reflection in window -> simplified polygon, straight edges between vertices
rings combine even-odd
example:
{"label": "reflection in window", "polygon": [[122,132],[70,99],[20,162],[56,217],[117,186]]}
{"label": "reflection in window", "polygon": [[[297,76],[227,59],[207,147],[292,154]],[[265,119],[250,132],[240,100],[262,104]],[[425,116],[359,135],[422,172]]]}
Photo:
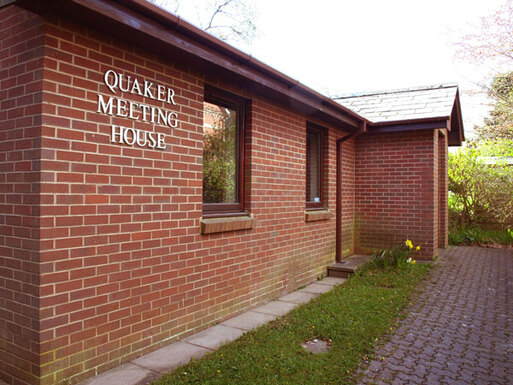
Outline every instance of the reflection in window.
{"label": "reflection in window", "polygon": [[322,132],[311,128],[307,129],[306,142],[306,196],[307,208],[322,207],[322,171],[323,153],[322,155],[323,147]]}
{"label": "reflection in window", "polygon": [[237,203],[237,186],[238,182],[237,173],[237,127],[238,119],[236,110],[211,103],[205,101],[204,106],[204,144],[203,167],[203,203]]}

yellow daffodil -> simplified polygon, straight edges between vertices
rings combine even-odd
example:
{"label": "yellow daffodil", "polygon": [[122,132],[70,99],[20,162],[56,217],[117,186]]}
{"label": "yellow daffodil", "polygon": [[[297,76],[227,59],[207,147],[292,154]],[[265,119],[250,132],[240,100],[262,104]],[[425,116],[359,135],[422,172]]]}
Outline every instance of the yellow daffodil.
{"label": "yellow daffodil", "polygon": [[413,247],[413,243],[412,245],[411,239],[410,241],[409,239],[405,241],[406,246],[408,246],[411,250]]}
{"label": "yellow daffodil", "polygon": [[412,264],[416,264],[416,260],[412,260],[411,264],[412,262]]}
{"label": "yellow daffodil", "polygon": [[420,245],[416,247],[416,251],[419,251],[421,247]]}

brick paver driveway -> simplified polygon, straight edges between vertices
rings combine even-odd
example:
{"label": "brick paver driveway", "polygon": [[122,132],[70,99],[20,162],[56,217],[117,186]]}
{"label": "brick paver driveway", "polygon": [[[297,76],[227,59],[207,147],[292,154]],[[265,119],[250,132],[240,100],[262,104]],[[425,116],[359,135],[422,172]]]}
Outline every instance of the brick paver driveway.
{"label": "brick paver driveway", "polygon": [[408,317],[403,320],[391,340],[378,350],[372,363],[361,379],[361,384],[513,384],[513,250],[470,247],[453,247],[441,253],[440,265],[427,284],[423,293],[410,307]]}

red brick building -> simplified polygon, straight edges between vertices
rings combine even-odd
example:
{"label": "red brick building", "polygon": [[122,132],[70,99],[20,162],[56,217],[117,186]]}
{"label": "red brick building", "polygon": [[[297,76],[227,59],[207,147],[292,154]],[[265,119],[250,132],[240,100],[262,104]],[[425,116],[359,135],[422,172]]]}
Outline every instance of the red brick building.
{"label": "red brick building", "polygon": [[0,379],[10,384],[51,384],[74,383],[132,359],[327,274],[327,266],[350,255],[409,239],[422,246],[422,258],[431,259],[447,242],[447,145],[461,145],[463,131],[457,88],[445,86],[331,100],[143,0],[96,0],[14,1],[0,1]]}

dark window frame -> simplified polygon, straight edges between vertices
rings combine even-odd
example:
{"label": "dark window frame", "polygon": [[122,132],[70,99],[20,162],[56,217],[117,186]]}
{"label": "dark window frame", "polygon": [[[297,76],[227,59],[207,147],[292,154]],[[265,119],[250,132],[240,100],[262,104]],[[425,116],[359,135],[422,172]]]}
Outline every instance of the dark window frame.
{"label": "dark window frame", "polygon": [[244,178],[245,142],[245,116],[247,100],[241,97],[226,91],[205,84],[204,102],[210,103],[235,110],[237,113],[237,134],[236,141],[237,145],[236,174],[236,199],[237,203],[202,203],[203,211],[203,217],[226,217],[246,214],[244,210]]}
{"label": "dark window frame", "polygon": [[[320,198],[319,202],[312,201],[308,201],[307,198],[308,193],[306,189],[308,185],[308,171],[305,174],[305,192],[306,210],[316,210],[325,209],[325,168],[324,164],[325,158],[325,147],[326,129],[320,126],[316,125],[312,123],[307,123],[305,141],[305,155],[307,152],[308,135],[314,134],[319,136],[319,181],[318,181],[320,189]],[[307,171],[308,169],[308,156],[306,156],[305,166]]]}

